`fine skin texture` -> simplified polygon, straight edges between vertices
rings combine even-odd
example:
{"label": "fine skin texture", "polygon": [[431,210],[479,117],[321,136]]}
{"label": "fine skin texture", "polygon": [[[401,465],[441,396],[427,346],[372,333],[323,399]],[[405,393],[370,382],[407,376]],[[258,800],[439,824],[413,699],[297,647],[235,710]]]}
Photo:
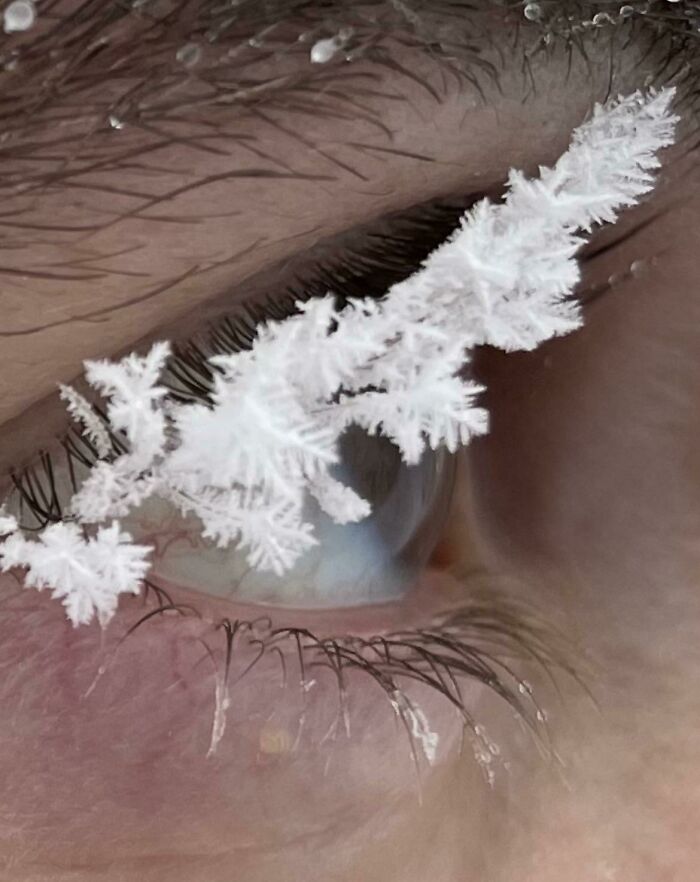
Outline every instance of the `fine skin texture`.
{"label": "fine skin texture", "polygon": [[[369,634],[427,623],[438,610],[458,608],[479,591],[529,604],[560,635],[584,685],[566,674],[516,660],[545,713],[549,751],[541,751],[499,699],[475,680],[464,684],[464,703],[500,750],[490,785],[451,709],[432,689],[416,684],[408,690],[441,740],[432,766],[418,738],[420,783],[407,738],[380,689],[357,675],[348,681],[349,733],[338,719],[338,687],[329,669],[316,669],[302,691],[292,650],[286,687],[276,658],[270,655],[232,688],[226,728],[211,755],[215,689],[224,647],[216,621],[259,616],[260,611],[168,585],[174,599],[196,605],[203,618],[162,613],[117,643],[145,611],[140,599],[126,599],[104,635],[97,626],[73,630],[47,592],[23,591],[12,573],[0,577],[0,863],[3,879],[201,882],[319,880],[338,882],[693,882],[697,874],[700,815],[700,595],[698,591],[700,507],[698,312],[699,175],[693,111],[687,105],[678,145],[665,155],[663,176],[654,197],[596,236],[584,255],[585,328],[529,354],[478,353],[473,370],[485,384],[493,431],[463,452],[449,525],[420,587],[401,604],[321,613],[264,609],[278,627],[296,625],[320,634]],[[174,143],[135,168],[91,176],[92,189],[41,191],[8,231],[0,345],[0,464],[3,476],[61,430],[61,408],[47,399],[57,381],[73,382],[84,358],[115,355],[157,338],[189,336],[208,316],[220,315],[282,275],[277,265],[329,237],[424,200],[498,186],[511,166],[532,170],[555,159],[594,102],[609,92],[609,35],[586,41],[586,56],[556,50],[532,59],[532,80],[524,80],[509,21],[499,13],[482,26],[483,56],[499,66],[498,86],[486,76],[478,89],[449,77],[423,47],[395,46],[402,71],[357,60],[346,67],[371,72],[374,95],[363,98],[374,118],[303,117],[273,128],[262,105],[235,123],[266,154],[293,167],[295,178],[226,178],[158,205],[149,221],[131,214],[134,202],[113,190],[170,193],[190,182],[263,162],[224,138],[225,156]],[[665,53],[640,30],[633,39],[619,38],[612,93],[669,80]],[[88,256],[100,279],[22,278],[39,267],[77,267]],[[28,231],[19,225],[84,226],[115,215],[117,221],[95,232]],[[487,576],[459,579],[444,571],[446,562]],[[132,145],[143,135],[127,127],[108,133]],[[256,73],[270,79],[276,62],[266,59]],[[460,10],[463,27],[473,27],[477,12]]]}

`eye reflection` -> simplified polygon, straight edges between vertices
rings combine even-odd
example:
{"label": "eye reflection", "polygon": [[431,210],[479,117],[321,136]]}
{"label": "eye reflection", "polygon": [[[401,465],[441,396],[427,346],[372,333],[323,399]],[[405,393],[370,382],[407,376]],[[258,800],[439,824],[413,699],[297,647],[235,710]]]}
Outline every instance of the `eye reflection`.
{"label": "eye reflection", "polygon": [[195,516],[183,517],[163,499],[149,499],[122,522],[138,541],[155,544],[153,576],[217,596],[259,603],[300,607],[349,606],[400,599],[413,585],[430,558],[444,526],[455,477],[454,457],[443,451],[428,451],[416,467],[404,464],[396,447],[383,436],[370,436],[357,426],[351,426],[340,440],[340,460],[332,475],[371,502],[372,514],[358,523],[339,525],[321,510],[314,498],[307,498],[303,518],[313,525],[318,544],[303,556],[293,568],[282,577],[250,569],[244,553],[234,547],[218,548],[201,536],[201,525]]}

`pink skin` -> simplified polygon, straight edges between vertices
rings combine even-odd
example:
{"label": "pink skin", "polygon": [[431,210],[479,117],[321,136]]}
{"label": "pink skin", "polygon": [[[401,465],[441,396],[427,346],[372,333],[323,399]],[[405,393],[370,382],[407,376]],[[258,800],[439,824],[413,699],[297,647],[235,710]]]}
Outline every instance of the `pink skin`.
{"label": "pink skin", "polygon": [[[421,788],[406,734],[378,686],[362,675],[347,680],[350,735],[339,716],[339,687],[330,671],[314,671],[315,684],[303,692],[291,646],[285,689],[277,656],[270,654],[231,687],[225,732],[209,756],[224,642],[212,622],[254,612],[170,586],[175,602],[197,601],[204,618],[165,615],[147,621],[115,650],[121,635],[145,612],[137,598],[125,598],[110,628],[72,628],[47,592],[24,591],[10,573],[1,577],[3,615],[0,619],[0,781],[0,860],[8,882],[143,882],[289,882],[293,880],[344,882],[694,882],[697,866],[696,832],[700,823],[700,712],[693,698],[700,683],[697,532],[700,495],[696,394],[699,387],[697,303],[689,297],[697,281],[698,175],[694,159],[677,151],[668,156],[666,184],[647,207],[626,217],[604,240],[659,212],[646,229],[587,264],[584,287],[623,273],[635,259],[656,257],[639,276],[628,275],[589,312],[585,331],[526,356],[482,356],[476,366],[489,387],[493,433],[468,451],[468,471],[434,567],[401,605],[328,613],[275,611],[274,625],[302,624],[324,634],[375,632],[423,622],[469,595],[441,571],[449,561],[518,576],[508,590],[533,603],[585,649],[600,714],[577,683],[561,677],[559,698],[542,670],[520,664],[548,712],[551,735],[565,766],[543,760],[503,706],[483,686],[465,685],[466,703],[498,744],[505,759],[490,789],[468,747],[462,752],[457,715],[437,694],[417,686],[409,691],[441,738],[433,766],[420,756]],[[210,275],[89,326],[74,323],[3,341],[0,360],[4,466],[23,457],[56,426],[59,408],[41,401],[58,379],[72,380],[84,357],[115,354],[138,340],[166,336],[161,325],[324,234],[426,197],[468,189],[483,179],[498,180],[510,165],[528,166],[555,158],[591,100],[606,92],[583,68],[567,85],[555,66],[544,75],[551,88],[523,107],[516,89],[492,109],[461,113],[463,96],[454,96],[437,111],[417,90],[391,120],[398,147],[430,151],[440,130],[439,163],[362,161],[368,182],[246,192],[251,204],[222,231],[219,219],[197,225],[197,260],[215,259],[234,241],[250,245],[269,223],[269,245]],[[108,253],[127,240],[146,246],[127,266],[150,275],[128,289],[137,293],[184,268],[193,245],[169,226],[126,222],[89,246]],[[7,323],[27,327],[56,294],[57,312],[73,315],[121,302],[128,285],[114,280],[95,290],[19,286],[8,299]],[[244,186],[185,199],[176,210],[215,213],[232,204],[247,206]],[[330,121],[318,120],[314,140],[327,143],[343,136]],[[626,92],[644,78],[644,70],[620,75],[619,89]],[[80,208],[66,201],[41,211],[78,217]],[[254,658],[254,647],[242,647],[233,671]],[[307,168],[319,167],[318,154],[301,155]],[[192,331],[191,315],[172,330]],[[27,373],[24,384],[16,383],[17,364]]]}
{"label": "pink skin", "polygon": [[[0,769],[6,797],[18,825],[16,843],[26,842],[20,819],[35,816],[37,792],[26,781],[41,781],[43,833],[28,861],[7,830],[4,859],[18,861],[26,870],[60,878],[61,868],[81,866],[94,872],[109,863],[115,880],[120,872],[158,880],[165,871],[170,879],[225,878],[233,862],[246,879],[268,879],[282,866],[302,874],[310,849],[325,848],[342,841],[349,872],[360,872],[354,852],[376,824],[401,842],[422,798],[431,801],[459,753],[461,727],[456,710],[425,687],[408,690],[440,738],[436,757],[428,762],[419,739],[410,740],[382,689],[365,675],[347,674],[342,694],[329,668],[308,667],[302,680],[293,643],[284,642],[286,676],[274,652],[255,665],[258,650],[239,635],[230,680],[226,729],[213,745],[218,677],[223,671],[223,636],[208,619],[218,605],[231,617],[260,616],[264,610],[241,608],[227,601],[202,606],[198,597],[168,585],[178,602],[193,600],[203,609],[204,620],[165,614],[145,624],[117,648],[117,637],[145,611],[139,601],[125,602],[103,639],[97,626],[73,629],[48,595],[18,591],[10,576],[4,576],[3,666],[21,653],[27,660],[18,683],[14,677],[4,680],[1,703],[13,723],[0,738]],[[353,611],[346,615],[275,614],[276,627],[300,623],[322,635],[331,619],[357,633],[381,623],[382,617]],[[450,593],[447,587],[424,585],[422,606]],[[406,611],[406,624],[415,619],[419,603],[414,597]],[[470,705],[480,690],[466,687]],[[70,835],[65,838],[67,812],[71,812]]]}

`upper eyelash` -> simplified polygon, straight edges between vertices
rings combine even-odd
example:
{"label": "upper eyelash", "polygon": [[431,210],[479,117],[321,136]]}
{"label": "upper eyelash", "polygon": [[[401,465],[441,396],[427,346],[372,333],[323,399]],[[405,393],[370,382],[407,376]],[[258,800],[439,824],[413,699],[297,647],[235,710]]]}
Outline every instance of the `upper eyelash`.
{"label": "upper eyelash", "polygon": [[[171,390],[170,398],[179,403],[210,402],[214,370],[207,360],[212,355],[236,352],[250,347],[260,322],[287,318],[294,310],[294,301],[325,295],[331,288],[341,301],[357,296],[381,297],[391,285],[414,272],[422,260],[456,228],[465,209],[483,197],[483,191],[464,197],[434,200],[388,216],[371,225],[352,244],[340,248],[338,253],[314,259],[310,269],[287,281],[285,289],[269,294],[262,302],[245,304],[235,313],[215,322],[185,342],[175,342],[162,383]],[[35,533],[50,523],[72,519],[63,512],[67,500],[60,497],[54,476],[56,463],[51,452],[44,450],[38,453],[35,461],[22,468],[9,470],[14,492],[19,496],[20,518],[29,515],[37,524],[22,524],[22,528]],[[79,488],[75,468],[90,468],[98,459],[97,450],[78,428],[70,427],[58,441],[68,469],[73,493]],[[110,427],[104,411],[99,404],[93,404],[109,435],[114,458],[127,451],[126,439]]]}

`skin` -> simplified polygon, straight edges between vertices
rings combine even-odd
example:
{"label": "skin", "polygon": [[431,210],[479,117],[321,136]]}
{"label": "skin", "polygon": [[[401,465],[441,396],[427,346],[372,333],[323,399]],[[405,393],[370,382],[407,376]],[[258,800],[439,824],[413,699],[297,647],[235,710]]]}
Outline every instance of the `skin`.
{"label": "skin", "polygon": [[[562,634],[591,693],[570,677],[517,662],[545,711],[552,750],[544,757],[499,700],[480,683],[465,683],[465,702],[500,751],[491,785],[462,737],[455,713],[434,691],[416,686],[409,691],[441,739],[434,763],[419,755],[420,783],[406,737],[381,692],[361,676],[349,679],[350,733],[337,729],[338,688],[330,672],[320,670],[306,700],[291,680],[283,689],[277,660],[268,658],[235,686],[225,730],[211,755],[214,697],[223,648],[212,625],[223,616],[252,618],[255,610],[170,584],[175,599],[197,604],[203,619],[162,615],[114,649],[123,633],[144,612],[139,600],[127,597],[104,635],[96,625],[74,630],[47,592],[22,591],[15,574],[2,574],[0,777],[0,863],[9,882],[52,880],[235,882],[310,880],[396,882],[691,882],[696,876],[700,814],[699,600],[700,455],[696,452],[699,324],[693,291],[697,279],[700,175],[693,145],[694,120],[687,116],[653,198],[598,235],[586,253],[582,292],[615,281],[586,311],[585,329],[528,354],[479,353],[473,369],[486,386],[493,431],[463,453],[453,507],[439,550],[417,589],[400,604],[322,612],[272,610],[275,626],[305,626],[321,634],[368,634],[429,622],[436,612],[461,606],[477,584],[446,573],[445,562],[486,570],[490,589],[531,605]],[[535,61],[535,93],[526,90],[519,69],[507,67],[481,100],[464,86],[445,87],[439,66],[418,50],[402,48],[398,57],[419,81],[384,71],[378,82],[403,100],[370,99],[390,134],[362,120],[314,119],[286,134],[251,113],[240,125],[274,156],[293,156],[295,172],[325,179],[233,179],[168,200],[167,215],[199,219],[185,226],[130,216],[88,236],[77,233],[10,251],[6,262],[26,270],[92,256],[111,269],[98,283],[10,277],[0,345],[0,465],[20,464],[61,425],[54,383],[74,380],[84,358],[116,355],[155,339],[180,337],[280,278],[280,263],[353,226],[432,197],[469,192],[501,181],[511,166],[532,171],[556,158],[592,104],[607,93],[606,68],[578,59],[567,78],[564,53]],[[230,146],[228,156],[206,155],[175,144],[152,162],[169,173],[119,175],[118,187],[170,190],[252,159]],[[35,199],[28,218],[64,226],[116,210],[128,214],[131,203],[98,190],[76,195],[68,190]],[[632,92],[660,62],[633,43],[619,55],[614,91]],[[413,157],[338,147],[351,140],[412,153]],[[105,263],[103,257],[130,246],[137,248]],[[507,37],[494,22],[495,45]],[[438,104],[424,83],[441,90]],[[326,156],[342,157],[352,173]],[[207,271],[181,279],[194,266]],[[106,172],[95,183],[115,184]],[[139,138],[123,129],[113,137]]]}

